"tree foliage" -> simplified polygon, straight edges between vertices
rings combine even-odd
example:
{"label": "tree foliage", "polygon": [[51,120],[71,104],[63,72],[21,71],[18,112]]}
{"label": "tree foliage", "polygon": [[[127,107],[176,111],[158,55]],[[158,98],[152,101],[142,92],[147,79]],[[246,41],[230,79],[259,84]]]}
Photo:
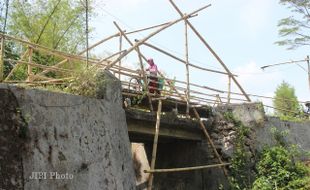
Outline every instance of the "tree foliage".
{"label": "tree foliage", "polygon": [[[277,146],[268,148],[263,151],[261,159],[257,165],[258,176],[253,185],[253,190],[258,190],[262,189],[267,190],[280,189],[285,190],[296,189],[305,190],[310,188],[310,182],[309,171],[304,164],[298,161],[295,161],[295,151],[290,151],[282,146]],[[295,148],[290,148],[292,150]]]}
{"label": "tree foliage", "polygon": [[288,84],[284,80],[277,88],[275,92],[274,101],[273,99],[273,104],[275,108],[275,114],[278,116],[283,116],[294,117],[298,115],[300,111],[300,106],[298,103],[297,97],[296,97],[295,93],[295,89]]}
{"label": "tree foliage", "polygon": [[288,8],[292,13],[292,15],[286,18],[281,19],[278,24],[279,31],[279,35],[283,39],[275,43],[281,46],[288,46],[288,49],[293,49],[302,46],[309,46],[310,44],[310,38],[309,34],[310,26],[310,0],[280,0],[280,4],[282,4],[288,7]]}
{"label": "tree foliage", "polygon": [[37,43],[55,49],[67,52],[76,52],[80,48],[84,46],[85,32],[84,28],[85,24],[85,8],[81,1],[61,0],[13,0],[10,7],[8,27],[10,33],[15,36],[16,35],[27,39],[32,42]]}

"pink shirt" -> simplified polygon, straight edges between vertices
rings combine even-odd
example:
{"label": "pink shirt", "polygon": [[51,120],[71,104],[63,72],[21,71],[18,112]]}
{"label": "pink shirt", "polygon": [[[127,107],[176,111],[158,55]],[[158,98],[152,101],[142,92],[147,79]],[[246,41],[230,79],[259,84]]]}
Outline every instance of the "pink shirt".
{"label": "pink shirt", "polygon": [[150,65],[148,69],[149,70],[151,75],[155,75],[156,76],[158,71],[157,66],[156,64],[151,65],[153,66]]}

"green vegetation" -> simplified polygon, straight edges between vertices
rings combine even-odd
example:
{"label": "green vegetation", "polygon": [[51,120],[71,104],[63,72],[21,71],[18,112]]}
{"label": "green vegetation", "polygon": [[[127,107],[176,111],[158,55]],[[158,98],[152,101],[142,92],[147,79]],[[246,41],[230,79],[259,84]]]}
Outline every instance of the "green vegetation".
{"label": "green vegetation", "polygon": [[[56,49],[64,52],[73,53],[77,53],[85,48],[85,10],[84,1],[56,0],[38,0],[28,1],[12,0],[10,3],[10,9],[7,21],[7,33],[14,36],[18,36],[31,42],[39,44],[52,49]],[[41,52],[33,51],[32,59],[34,63],[45,65],[54,65],[64,59],[53,55]],[[27,47],[22,47],[6,40],[5,47],[5,59],[17,60],[25,52]],[[10,79],[15,80],[24,80],[27,78],[26,65],[18,66],[14,74]],[[4,76],[6,77],[15,64],[17,63],[13,61],[5,61],[4,66]],[[54,72],[50,72],[45,75],[50,78],[65,77],[70,76],[65,74],[61,74]],[[92,0],[90,1],[89,12],[89,17],[93,16]],[[33,68],[32,72],[36,74],[42,71],[44,69],[37,68]],[[64,68],[75,65],[72,61],[71,63],[64,64]]]}
{"label": "green vegetation", "polygon": [[11,34],[26,38],[31,42],[38,43],[47,47],[60,50],[66,52],[75,52],[82,47],[85,37],[84,33],[85,17],[85,9],[81,1],[59,0],[39,0],[27,1],[13,0],[11,3],[11,7],[9,12],[8,31]]}
{"label": "green vegetation", "polygon": [[288,146],[289,143],[285,141],[285,136],[289,133],[286,131],[279,131],[274,127],[270,130],[276,142],[276,146],[267,147],[255,158],[256,164],[251,158],[251,152],[245,149],[245,138],[250,135],[249,132],[250,132],[249,128],[245,127],[241,122],[234,119],[232,112],[226,112],[223,117],[229,122],[233,122],[237,131],[237,137],[235,141],[235,151],[231,160],[230,180],[230,188],[234,190],[247,190],[251,189],[256,190],[270,190],[277,189],[285,190],[296,189],[305,190],[310,189],[310,170],[304,164],[299,161],[300,153],[295,146]]}
{"label": "green vegetation", "polygon": [[278,24],[280,37],[284,39],[280,40],[275,43],[281,46],[288,46],[288,49],[292,49],[297,48],[301,46],[306,46],[310,45],[309,27],[310,29],[309,16],[310,0],[280,0],[280,4],[287,6],[288,8],[293,14],[286,18],[281,19]]}
{"label": "green vegetation", "polygon": [[249,135],[250,131],[248,127],[244,126],[241,122],[234,118],[233,113],[229,111],[224,113],[224,118],[229,122],[233,123],[236,128],[237,133],[235,142],[234,146],[234,153],[232,158],[230,162],[231,164],[231,174],[229,179],[230,183],[231,189],[236,190],[246,189],[250,189],[252,183],[255,178],[255,174],[252,169],[251,166],[251,153],[246,150],[245,145],[245,138]]}
{"label": "green vegetation", "polygon": [[297,98],[295,94],[295,89],[287,83],[284,80],[277,88],[275,92],[274,101],[273,99],[273,104],[275,108],[275,115],[278,116],[283,119],[288,120],[294,120],[294,118],[296,118],[300,116],[301,112],[301,108],[298,102]]}
{"label": "green vegetation", "polygon": [[288,145],[288,142],[285,141],[285,136],[288,136],[288,131],[279,131],[274,127],[270,130],[276,142],[276,145],[272,147],[266,147],[261,154],[260,159],[257,165],[257,177],[253,185],[253,190],[265,189],[268,190],[277,189],[286,190],[295,189],[306,190],[310,188],[310,170],[304,164],[299,161],[300,153],[294,145]]}
{"label": "green vegetation", "polygon": [[266,190],[279,189],[287,190],[294,189],[301,189],[303,190],[310,189],[310,184],[309,169],[303,164],[296,159],[296,151],[292,151],[292,148],[287,149],[283,146],[277,145],[278,146],[268,148],[263,151],[261,158],[257,166],[258,175],[253,185],[253,190],[258,190],[262,189]]}
{"label": "green vegetation", "polygon": [[105,76],[102,74],[98,72],[97,68],[93,67],[95,68],[85,69],[85,68],[79,71],[75,72],[75,76],[70,82],[69,80],[69,85],[65,88],[64,89],[65,92],[68,92],[73,94],[86,96],[91,97],[97,97],[97,93],[100,87],[104,87],[106,82],[107,82]]}

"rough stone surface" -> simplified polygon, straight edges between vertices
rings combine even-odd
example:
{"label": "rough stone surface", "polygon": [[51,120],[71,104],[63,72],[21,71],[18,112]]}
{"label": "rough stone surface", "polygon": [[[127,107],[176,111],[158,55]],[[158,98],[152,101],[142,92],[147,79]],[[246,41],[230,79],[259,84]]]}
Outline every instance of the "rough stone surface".
{"label": "rough stone surface", "polygon": [[246,139],[246,144],[254,151],[260,151],[264,146],[269,145],[274,145],[275,143],[271,130],[274,126],[278,131],[287,131],[287,135],[285,138],[286,142],[290,144],[295,144],[301,151],[306,152],[310,152],[310,121],[306,122],[298,122],[282,121],[276,117],[267,117],[264,112],[263,108],[260,103],[256,103],[248,104],[224,106],[217,109],[218,112],[224,113],[228,111],[231,111],[236,119],[240,120],[245,126],[250,128],[250,135]]}
{"label": "rough stone surface", "polygon": [[[87,189],[91,190],[104,189],[135,189],[135,180],[125,116],[124,111],[121,106],[120,84],[114,85],[105,92],[105,99],[97,99],[58,93],[36,90],[24,89],[6,85],[0,85],[1,96],[0,107],[0,121],[0,174],[0,187],[7,189],[23,189],[27,190],[38,189]],[[42,179],[31,179],[32,172],[46,172]],[[56,180],[56,173],[49,172],[57,172],[58,176],[67,178]],[[25,124],[26,130],[20,130]],[[19,134],[25,134],[24,138]]]}

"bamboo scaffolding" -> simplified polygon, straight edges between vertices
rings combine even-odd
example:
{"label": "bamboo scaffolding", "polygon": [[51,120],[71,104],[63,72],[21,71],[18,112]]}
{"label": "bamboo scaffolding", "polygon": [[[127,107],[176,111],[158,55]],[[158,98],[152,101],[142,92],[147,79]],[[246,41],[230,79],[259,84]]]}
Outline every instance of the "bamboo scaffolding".
{"label": "bamboo scaffolding", "polygon": [[[209,50],[222,66],[231,77],[232,79],[235,83],[246,98],[250,103],[251,101],[251,100],[247,94],[239,83],[233,75],[225,64],[221,59],[215,52],[211,47],[201,35],[190,22],[186,19],[185,18],[185,23],[186,21],[188,25],[201,41]],[[172,5],[182,18],[184,17],[183,13],[180,10],[172,0],[169,0]]]}
{"label": "bamboo scaffolding", "polygon": [[[190,90],[190,92],[195,94],[199,94],[211,97],[216,97],[217,99],[215,100],[211,100],[213,101],[219,100],[218,99],[218,96],[220,95],[216,95],[208,94],[204,93],[193,90]],[[114,72],[119,73],[123,75],[139,79],[143,78],[137,75],[134,75],[122,72],[116,71],[118,70],[110,69]],[[242,101],[246,101],[248,100],[233,98],[231,98],[231,100]],[[185,88],[177,86],[175,86],[176,89],[185,90],[186,90]],[[167,91],[166,91],[156,88],[157,90],[165,92],[169,92]],[[225,97],[220,97],[220,98],[224,99],[228,99]],[[195,96],[190,96],[191,97],[193,97],[200,98]],[[159,82],[153,81],[154,83],[158,83]],[[125,83],[127,82],[123,81],[121,82]],[[210,100],[211,99],[204,99],[206,100]],[[127,84],[129,84],[128,82]],[[178,97],[177,95],[176,97]]]}
{"label": "bamboo scaffolding", "polygon": [[4,56],[5,50],[4,37],[1,37],[0,46],[0,82],[2,82],[4,78]]}
{"label": "bamboo scaffolding", "polygon": [[14,37],[1,33],[0,32],[0,36],[5,37],[5,38],[17,41],[28,46],[30,46],[34,49],[32,50],[40,50],[45,52],[51,55],[53,55],[57,56],[74,60],[81,61],[86,61],[86,58],[82,56],[66,53],[56,50],[50,48],[37,44],[24,40]]}
{"label": "bamboo scaffolding", "polygon": [[163,169],[146,170],[144,170],[144,173],[163,173],[174,172],[178,172],[191,171],[204,169],[217,167],[226,166],[230,165],[230,163],[225,163],[221,164],[216,164],[200,166],[190,167],[179,168]]}
{"label": "bamboo scaffolding", "polygon": [[[187,61],[180,58],[164,50],[163,50],[160,48],[149,43],[144,42],[143,45],[147,46],[164,54],[176,60],[177,60],[182,63],[187,64]],[[210,69],[195,65],[195,64],[188,63],[188,65],[194,68],[205,71],[221,74],[225,75],[229,75],[228,73],[220,71]],[[236,75],[235,75],[233,76],[238,76]]]}
{"label": "bamboo scaffolding", "polygon": [[227,101],[229,105],[231,98],[230,100],[231,96],[231,78],[232,77],[228,76],[228,88]]}
{"label": "bamboo scaffolding", "polygon": [[[222,160],[220,155],[219,155],[213,142],[209,134],[206,129],[206,128],[199,115],[196,109],[194,107],[193,109],[194,113],[199,122],[199,125],[207,138],[216,156],[220,163],[221,164],[224,164]],[[225,167],[223,167],[223,165],[220,167],[222,168],[224,173],[226,177],[228,177],[228,173]]]}
{"label": "bamboo scaffolding", "polygon": [[189,75],[189,64],[188,47],[188,27],[186,22],[184,22],[185,24],[185,52],[186,68],[186,81],[187,85],[186,94],[186,100],[187,104],[186,111],[186,115],[189,116],[189,110],[190,94]]}
{"label": "bamboo scaffolding", "polygon": [[[138,29],[133,31],[127,32],[124,33],[127,35],[132,34],[144,31],[156,28],[161,27],[165,25],[167,25],[171,22],[165,22],[165,23],[154,25],[149,27],[141,28],[143,29]],[[195,17],[199,15],[197,14],[193,14],[195,15],[191,15],[189,18],[189,19]]]}
{"label": "bamboo scaffolding", "polygon": [[[149,90],[147,81],[147,77],[146,77],[144,68],[142,58],[141,51],[140,53],[139,47],[136,47],[135,51],[137,52],[139,60],[140,67],[141,69],[141,73],[143,77],[144,83],[144,89],[146,89],[151,112],[153,112],[153,106],[151,96],[149,96]],[[114,24],[124,37],[128,43],[132,46],[134,45],[127,36],[128,35],[124,34],[118,24],[115,21],[113,22]],[[120,60],[121,62],[121,59]]]}
{"label": "bamboo scaffolding", "polygon": [[53,70],[59,72],[68,73],[72,73],[73,71],[68,69],[64,69],[52,66],[48,66],[40,64],[38,64],[34,62],[31,59],[31,62],[23,61],[19,60],[5,59],[7,61],[17,62],[17,64],[25,64],[29,65],[33,67],[37,67],[43,69],[48,69]]}
{"label": "bamboo scaffolding", "polygon": [[[100,62],[103,62],[101,63],[105,62],[109,62],[109,59],[113,58],[111,57],[115,57],[115,56],[120,54],[126,51],[127,50],[122,50],[120,51],[115,53],[111,55],[100,60]],[[119,65],[115,67],[118,67],[119,72],[121,70],[121,66]],[[102,66],[103,65],[104,66],[107,64],[100,64]],[[94,66],[98,65],[98,64],[94,64]]]}
{"label": "bamboo scaffolding", "polygon": [[140,41],[138,42],[133,46],[128,49],[127,52],[126,52],[122,54],[114,61],[105,67],[104,69],[108,70],[110,68],[114,65],[121,59],[123,58],[128,54],[134,50],[143,43],[155,35],[169,27],[181,21],[190,17],[190,16],[195,14],[205,9],[212,5],[207,5],[191,13],[170,23],[164,26],[163,26],[157,30],[153,32],[144,38]]}
{"label": "bamboo scaffolding", "polygon": [[[122,50],[122,36],[123,36],[121,32],[121,35],[119,37],[119,52],[123,51]],[[121,59],[119,62],[119,67],[121,67]],[[121,77],[120,73],[118,77],[119,79],[120,81],[121,79]],[[120,69],[119,68],[119,70],[120,70]]]}
{"label": "bamboo scaffolding", "polygon": [[30,46],[29,48],[29,52],[28,63],[30,64],[27,64],[27,81],[31,82],[33,81],[33,77],[31,76],[33,76],[32,69],[33,69],[32,64],[32,60],[33,50]]}
{"label": "bamboo scaffolding", "polygon": [[[156,122],[155,132],[153,146],[152,152],[151,169],[153,170],[155,167],[156,160],[157,148],[159,132],[160,124],[161,113],[162,105],[162,100],[160,99],[158,103],[157,117]],[[149,177],[148,184],[148,188],[146,189],[150,190],[152,189],[153,179],[154,177],[152,173],[151,173]]]}
{"label": "bamboo scaffolding", "polygon": [[[81,55],[85,53],[85,52],[90,50],[107,41],[115,37],[119,36],[119,33],[115,33],[117,34],[114,34],[102,40],[101,40],[87,48],[82,51],[77,54],[80,55]],[[66,63],[69,59],[65,59],[60,62],[54,65],[56,67],[58,67]],[[40,75],[48,73],[51,70],[47,69],[39,73],[36,75]]]}
{"label": "bamboo scaffolding", "polygon": [[[9,80],[9,78],[13,75],[15,71],[19,66],[21,63],[18,63],[17,61],[17,63],[6,77],[4,80],[5,82]],[[20,60],[22,61],[29,53],[29,49],[27,49],[25,53],[24,51],[24,53],[21,57]]]}

